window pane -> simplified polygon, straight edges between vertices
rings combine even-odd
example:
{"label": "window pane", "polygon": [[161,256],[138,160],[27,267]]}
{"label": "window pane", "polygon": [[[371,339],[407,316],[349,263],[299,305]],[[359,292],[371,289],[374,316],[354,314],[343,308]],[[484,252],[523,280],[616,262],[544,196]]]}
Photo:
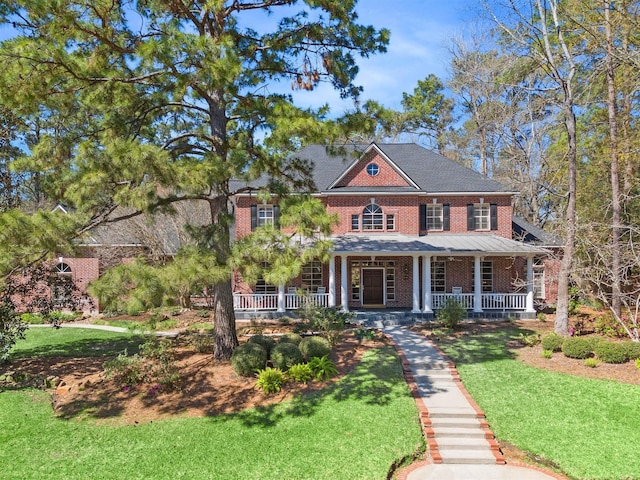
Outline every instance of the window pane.
{"label": "window pane", "polygon": [[274,225],[274,211],[273,206],[269,205],[257,205],[257,222],[258,226],[269,225]]}
{"label": "window pane", "polygon": [[318,287],[322,286],[323,277],[322,272],[322,264],[318,261],[313,261],[303,266],[301,277],[302,283],[302,288],[311,292],[317,292]]}
{"label": "window pane", "polygon": [[354,230],[359,230],[359,215],[355,214],[354,214],[352,215],[351,216],[351,229]]}
{"label": "window pane", "polygon": [[426,212],[427,218],[426,217],[427,225],[427,230],[443,230],[443,209],[442,205],[436,204],[432,204],[427,206]]}
{"label": "window pane", "polygon": [[476,230],[490,230],[490,204],[474,204],[474,221]]}
{"label": "window pane", "polygon": [[441,261],[433,261],[431,267],[431,288],[432,292],[437,292],[446,293],[446,277],[445,262]]}
{"label": "window pane", "polygon": [[363,225],[363,230],[383,230],[383,213],[381,208],[378,205],[372,204],[363,209],[363,217],[362,221]]}
{"label": "window pane", "polygon": [[388,214],[386,217],[387,221],[387,225],[386,226],[387,230],[395,230],[395,216],[392,214]]}

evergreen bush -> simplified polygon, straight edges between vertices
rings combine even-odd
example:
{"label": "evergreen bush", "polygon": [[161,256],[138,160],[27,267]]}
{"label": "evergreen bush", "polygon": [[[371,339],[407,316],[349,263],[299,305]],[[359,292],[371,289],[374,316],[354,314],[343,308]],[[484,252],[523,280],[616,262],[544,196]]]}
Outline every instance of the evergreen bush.
{"label": "evergreen bush", "polygon": [[542,348],[545,350],[550,350],[554,352],[562,351],[562,346],[565,340],[563,337],[553,332],[542,337],[541,342]]}
{"label": "evergreen bush", "polygon": [[278,342],[281,343],[291,343],[297,345],[295,346],[299,346],[302,340],[302,336],[296,333],[286,333],[288,334],[283,334],[280,338]]}
{"label": "evergreen bush", "polygon": [[585,359],[592,356],[593,350],[592,346],[590,341],[585,338],[581,337],[572,337],[565,340],[562,346],[562,351],[564,355],[570,358],[581,359]]}
{"label": "evergreen bush", "polygon": [[628,341],[627,341],[622,344],[624,345],[627,352],[627,357],[631,360],[635,360],[640,359],[640,342]]}
{"label": "evergreen bush", "polygon": [[293,343],[288,343],[279,343],[275,345],[271,352],[270,358],[273,366],[281,370],[286,371],[292,366],[303,361],[303,356],[299,348]]}
{"label": "evergreen bush", "polygon": [[459,323],[467,316],[467,312],[463,305],[459,301],[450,297],[446,299],[445,305],[441,309],[437,311],[436,316],[437,320],[446,328],[456,328]]}
{"label": "evergreen bush", "polygon": [[598,342],[594,349],[594,352],[598,359],[605,363],[614,364],[619,364],[627,362],[629,358],[628,355],[628,350],[624,344],[608,341]]}
{"label": "evergreen bush", "polygon": [[331,351],[331,347],[328,340],[322,337],[316,336],[311,336],[303,339],[299,346],[300,350],[308,362],[313,358],[317,358],[330,355]]}
{"label": "evergreen bush", "polygon": [[240,345],[235,349],[231,358],[231,365],[235,372],[242,376],[253,376],[256,372],[265,368],[266,366],[268,355],[264,347],[257,343],[248,342]]}
{"label": "evergreen bush", "polygon": [[260,334],[249,337],[249,343],[253,343],[261,345],[264,348],[268,355],[270,354],[271,350],[275,344],[275,340],[271,337]]}

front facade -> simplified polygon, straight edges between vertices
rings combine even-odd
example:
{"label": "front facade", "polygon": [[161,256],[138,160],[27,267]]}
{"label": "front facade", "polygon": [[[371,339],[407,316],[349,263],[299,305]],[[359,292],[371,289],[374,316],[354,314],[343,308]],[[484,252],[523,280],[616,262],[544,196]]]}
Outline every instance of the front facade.
{"label": "front facade", "polygon": [[[514,240],[512,197],[517,194],[498,183],[415,144],[373,144],[367,146],[353,146],[341,155],[330,154],[324,146],[315,145],[304,148],[298,156],[314,165],[315,195],[323,201],[329,213],[337,214],[339,221],[332,234],[333,248],[329,265],[313,262],[305,267],[300,277],[285,285],[269,285],[262,281],[255,285],[246,285],[238,277],[234,285],[236,308],[240,311],[285,311],[298,308],[304,300],[328,306],[339,306],[346,310],[379,309],[409,310],[413,313],[431,316],[450,297],[457,298],[473,316],[504,314],[525,317],[535,316],[535,302],[553,303],[555,288],[552,275],[544,271],[549,251],[538,244]],[[236,198],[236,239],[246,235],[259,225],[276,222],[279,211],[277,204],[262,203],[254,195],[247,193]]]}

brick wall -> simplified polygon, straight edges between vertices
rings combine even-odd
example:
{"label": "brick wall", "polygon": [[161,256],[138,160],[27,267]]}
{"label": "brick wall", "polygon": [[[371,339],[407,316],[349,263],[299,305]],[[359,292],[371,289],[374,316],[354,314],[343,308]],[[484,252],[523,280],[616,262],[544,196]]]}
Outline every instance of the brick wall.
{"label": "brick wall", "polygon": [[[352,186],[378,187],[381,186],[398,186],[405,187],[410,184],[400,175],[396,169],[386,162],[377,152],[372,150],[363,157],[358,162],[337,185],[341,187]],[[373,176],[366,172],[366,167],[371,163],[375,163],[379,168],[378,174]]]}

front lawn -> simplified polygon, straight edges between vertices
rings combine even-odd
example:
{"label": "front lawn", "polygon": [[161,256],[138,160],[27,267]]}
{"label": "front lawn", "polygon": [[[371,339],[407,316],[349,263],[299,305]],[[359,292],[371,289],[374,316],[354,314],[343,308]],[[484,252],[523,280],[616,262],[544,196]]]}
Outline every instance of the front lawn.
{"label": "front lawn", "polygon": [[[61,420],[53,415],[48,393],[32,390],[5,391],[0,394],[0,465],[3,479],[33,478],[96,479],[131,478],[176,479],[384,479],[393,463],[414,454],[424,446],[414,401],[403,378],[400,363],[392,347],[384,347],[368,351],[354,370],[338,382],[320,391],[278,404],[227,415],[192,418],[177,417],[167,420],[120,426],[97,424],[91,418]],[[26,350],[19,344],[19,352],[48,351],[41,345],[33,345]],[[91,331],[93,335],[106,333]]]}
{"label": "front lawn", "polygon": [[510,339],[515,339],[522,330],[510,328],[466,336],[441,338],[437,343],[455,362],[465,386],[486,414],[492,429],[498,438],[534,455],[543,457],[557,466],[572,478],[589,479],[640,479],[640,456],[637,449],[640,444],[640,386],[605,380],[598,380],[551,372],[528,366],[516,360],[514,355],[505,346]]}

